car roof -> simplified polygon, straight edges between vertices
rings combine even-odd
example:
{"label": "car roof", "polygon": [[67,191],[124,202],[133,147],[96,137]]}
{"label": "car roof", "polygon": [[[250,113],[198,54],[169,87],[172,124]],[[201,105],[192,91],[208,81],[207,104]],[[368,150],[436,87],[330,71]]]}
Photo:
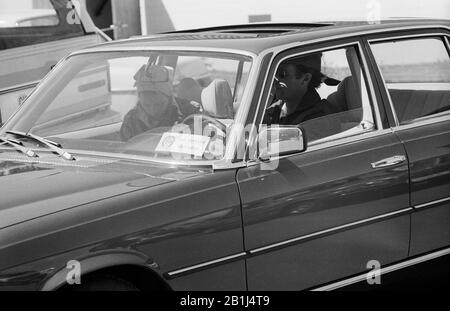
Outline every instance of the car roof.
{"label": "car roof", "polygon": [[258,54],[267,49],[294,42],[299,42],[336,37],[370,33],[394,31],[398,29],[431,28],[450,28],[450,20],[426,19],[394,19],[390,20],[384,20],[378,23],[369,23],[365,21],[348,21],[301,23],[261,23],[241,25],[233,25],[186,30],[146,36],[133,37],[129,39],[113,41],[96,46],[95,48],[104,50],[120,48],[124,49],[149,48],[162,46],[169,47],[201,48],[210,49],[225,49],[248,52]]}

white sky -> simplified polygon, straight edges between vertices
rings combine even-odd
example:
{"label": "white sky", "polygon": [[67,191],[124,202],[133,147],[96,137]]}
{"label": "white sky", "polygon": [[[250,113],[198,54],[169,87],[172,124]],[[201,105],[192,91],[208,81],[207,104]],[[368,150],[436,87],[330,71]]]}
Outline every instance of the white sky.
{"label": "white sky", "polygon": [[[164,4],[176,29],[182,29],[204,27],[219,25],[248,23],[248,15],[270,14],[273,22],[292,21],[347,20],[362,20],[393,17],[426,17],[450,19],[450,0],[158,0]],[[0,10],[11,9],[27,9],[31,7],[32,0],[0,0]]]}
{"label": "white sky", "polygon": [[194,28],[228,24],[248,23],[248,15],[271,14],[273,21],[307,21],[330,20],[365,20],[369,18],[408,17],[428,17],[450,19],[450,0],[274,0],[162,0],[173,22],[176,29]]}

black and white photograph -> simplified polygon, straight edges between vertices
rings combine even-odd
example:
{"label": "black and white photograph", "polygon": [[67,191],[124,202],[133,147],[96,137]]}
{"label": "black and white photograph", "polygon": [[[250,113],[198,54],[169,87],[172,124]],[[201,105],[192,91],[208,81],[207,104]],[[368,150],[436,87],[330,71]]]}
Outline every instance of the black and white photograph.
{"label": "black and white photograph", "polygon": [[76,0],[0,0],[0,292],[62,292],[123,291],[154,292],[180,310],[268,310],[276,305],[281,291],[297,300],[299,291],[378,292],[450,292],[450,0]]}

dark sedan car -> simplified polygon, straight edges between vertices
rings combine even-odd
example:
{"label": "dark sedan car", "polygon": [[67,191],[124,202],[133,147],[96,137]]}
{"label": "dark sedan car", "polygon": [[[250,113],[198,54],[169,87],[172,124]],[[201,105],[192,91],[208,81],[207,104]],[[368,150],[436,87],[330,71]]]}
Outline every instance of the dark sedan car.
{"label": "dark sedan car", "polygon": [[441,20],[402,20],[377,23],[258,24],[193,30],[107,43],[73,53],[57,65],[0,131],[0,290],[91,290],[100,289],[159,290],[262,290],[339,289],[359,282],[380,285],[385,274],[450,254],[450,21]]}

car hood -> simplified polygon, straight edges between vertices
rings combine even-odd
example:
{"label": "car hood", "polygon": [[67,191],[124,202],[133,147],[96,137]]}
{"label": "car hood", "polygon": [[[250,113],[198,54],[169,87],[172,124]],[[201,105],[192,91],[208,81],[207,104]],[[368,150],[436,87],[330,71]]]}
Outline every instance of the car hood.
{"label": "car hood", "polygon": [[123,160],[101,160],[94,158],[79,158],[75,163],[57,158],[35,160],[13,159],[5,160],[5,153],[0,153],[0,229],[29,220],[77,206],[145,188],[153,187],[202,174],[200,170],[190,170],[161,165],[142,163],[138,164]]}

